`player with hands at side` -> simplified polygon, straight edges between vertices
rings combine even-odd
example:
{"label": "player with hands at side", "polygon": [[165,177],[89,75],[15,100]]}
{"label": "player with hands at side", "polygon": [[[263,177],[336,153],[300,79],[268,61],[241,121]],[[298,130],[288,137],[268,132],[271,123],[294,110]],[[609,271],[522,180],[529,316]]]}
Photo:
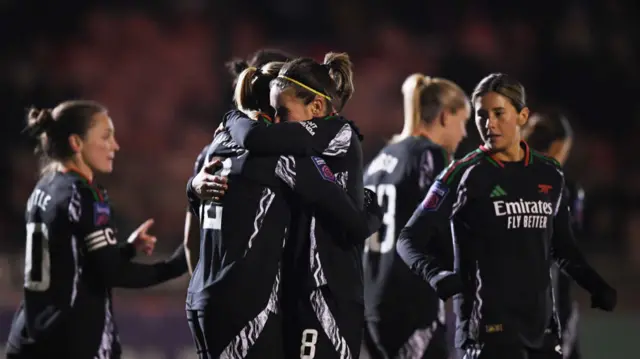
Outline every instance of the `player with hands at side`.
{"label": "player with hands at side", "polygon": [[[616,292],[587,262],[575,243],[565,191],[566,184],[562,168],[556,161],[533,150],[522,140],[521,130],[529,116],[523,85],[507,75],[495,73],[485,77],[475,88],[472,99],[476,125],[484,144],[450,166],[439,175],[426,196],[400,234],[397,245],[397,252],[411,270],[432,286],[441,299],[445,300],[454,295],[454,309],[457,315],[456,347],[464,349],[466,359],[504,358],[517,359],[561,359],[560,330],[554,305],[550,273],[553,261],[592,295],[592,305],[607,311],[613,310],[616,303]],[[453,236],[454,256],[453,272],[447,258],[432,248],[449,245],[449,234]]]}
{"label": "player with hands at side", "polygon": [[[449,80],[414,74],[406,79],[402,87],[405,116],[403,131],[385,146],[369,165],[365,173],[364,184],[376,191],[379,203],[384,209],[384,220],[379,232],[367,239],[364,258],[365,298],[365,314],[367,322],[365,341],[372,359],[385,358],[408,359],[412,358],[439,359],[448,359],[448,344],[446,339],[444,303],[439,299],[430,286],[412,273],[401,260],[395,250],[395,241],[401,229],[407,222],[437,176],[448,164],[458,145],[466,135],[465,127],[470,115],[470,103],[468,97],[460,87]],[[442,249],[444,256],[453,257],[452,248]]]}
{"label": "player with hands at side", "polygon": [[[568,119],[561,112],[551,110],[533,114],[523,129],[523,135],[530,147],[556,160],[562,167],[566,163],[573,143],[573,132]],[[572,299],[571,290],[571,278],[560,270],[557,265],[553,267],[552,275],[554,286],[555,301],[562,330],[562,351],[565,359],[578,359],[582,357],[577,337],[579,314],[577,303]],[[568,179],[565,192],[571,215],[572,223],[572,228],[578,239],[583,235],[583,212],[585,197],[585,192],[577,182]]]}

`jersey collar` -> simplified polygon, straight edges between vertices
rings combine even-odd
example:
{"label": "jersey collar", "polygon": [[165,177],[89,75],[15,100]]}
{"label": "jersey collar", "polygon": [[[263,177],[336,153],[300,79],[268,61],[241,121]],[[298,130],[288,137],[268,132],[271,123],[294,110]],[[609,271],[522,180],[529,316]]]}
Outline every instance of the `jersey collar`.
{"label": "jersey collar", "polygon": [[[505,164],[497,158],[490,151],[486,146],[482,145],[479,148],[482,152],[486,154],[488,159],[495,165],[501,168],[505,168]],[[520,145],[525,151],[524,161],[523,162],[526,168],[531,162],[531,158],[532,154],[530,150],[529,146],[524,140],[520,142]]]}
{"label": "jersey collar", "polygon": [[265,113],[261,112],[259,113],[258,114],[259,118],[263,120],[262,121],[269,125],[273,124],[274,122],[272,118],[268,115]]}
{"label": "jersey collar", "polygon": [[74,169],[68,168],[65,169],[60,172],[67,174],[71,174],[77,177],[78,177],[87,183],[91,185],[93,184],[93,181],[91,180],[83,174],[78,171]]}
{"label": "jersey collar", "polygon": [[99,186],[93,181],[89,180],[86,176],[79,172],[73,169],[63,169],[62,173],[66,174],[70,174],[78,178],[82,181],[86,183],[93,194],[95,200],[101,202],[105,202],[106,192]]}

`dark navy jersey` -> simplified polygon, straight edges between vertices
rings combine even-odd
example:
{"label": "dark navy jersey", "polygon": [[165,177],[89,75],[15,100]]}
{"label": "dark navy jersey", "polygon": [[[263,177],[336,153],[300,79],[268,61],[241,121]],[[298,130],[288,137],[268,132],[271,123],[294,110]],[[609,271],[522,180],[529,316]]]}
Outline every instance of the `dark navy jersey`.
{"label": "dark navy jersey", "polygon": [[[332,310],[327,301],[337,302],[340,308],[347,305],[361,307],[363,301],[362,254],[365,238],[379,228],[379,222],[371,228],[366,237],[358,237],[348,233],[324,214],[299,202],[291,222],[291,239],[285,249],[283,265],[283,313],[287,328],[299,319],[301,305],[312,307],[319,324],[338,352],[350,357],[347,341],[338,329],[340,323],[363,323],[364,309],[337,313]],[[333,171],[336,179],[359,209],[363,209],[365,205],[363,182],[361,138],[354,124],[339,116],[320,118],[299,122],[288,122],[267,126],[230,113],[224,122],[236,141],[241,142],[254,154],[289,155],[310,155],[321,156]],[[299,348],[299,339],[285,338],[295,341],[294,347]]]}
{"label": "dark navy jersey", "polygon": [[449,164],[449,155],[443,148],[424,137],[415,136],[406,138],[399,142],[387,145],[372,161],[365,172],[364,183],[366,187],[376,192],[380,206],[383,208],[383,223],[379,231],[367,240],[364,257],[365,299],[366,316],[368,320],[385,320],[404,321],[418,325],[428,325],[438,318],[442,308],[441,302],[431,287],[420,278],[411,272],[398,256],[395,247],[396,238],[426,194],[436,176]]}
{"label": "dark navy jersey", "polygon": [[[333,116],[298,122],[287,122],[269,126],[237,116],[233,112],[228,114],[225,124],[235,140],[241,143],[253,153],[267,155],[312,155],[321,156],[333,171],[337,182],[342,186],[358,208],[362,209],[364,204],[363,187],[361,136],[353,123],[339,116]],[[301,205],[292,220],[292,234],[299,238],[287,247],[288,273],[291,277],[292,290],[313,288],[327,284],[336,297],[363,302],[362,267],[362,252],[365,238],[357,237],[345,233],[343,229],[337,226],[322,213]]]}
{"label": "dark navy jersey", "polygon": [[172,260],[151,265],[133,263],[129,260],[136,253],[132,245],[119,243],[116,238],[116,229],[112,223],[112,209],[106,197],[106,192],[74,172],[56,172],[45,176],[38,182],[28,201],[25,218],[26,222],[26,238],[24,298],[12,325],[7,352],[19,357],[34,358],[57,356],[68,358],[119,358],[120,352],[117,329],[114,322],[111,295],[111,287],[141,288],[159,283],[178,276],[186,271],[186,264],[181,254],[175,254]]}
{"label": "dark navy jersey", "polygon": [[[399,236],[397,250],[407,265],[438,291],[456,275],[462,282],[461,293],[455,297],[454,307],[458,316],[456,346],[463,347],[488,341],[495,336],[505,336],[531,347],[540,347],[546,329],[557,329],[553,322],[554,312],[550,270],[553,260],[580,285],[593,294],[609,288],[602,278],[589,266],[574,243],[567,200],[564,195],[565,183],[563,171],[556,162],[532,150],[523,142],[525,156],[522,161],[502,163],[483,147],[455,162],[442,172]],[[432,242],[441,242],[437,247],[452,246],[446,243],[450,232],[453,237],[454,259],[454,273],[450,272],[447,258],[432,250]]]}
{"label": "dark navy jersey", "polygon": [[291,217],[290,201],[293,196],[330,219],[334,225],[346,231],[346,238],[359,238],[363,241],[370,232],[369,218],[342,189],[335,174],[322,158],[314,156],[255,156],[233,140],[226,130],[216,135],[208,150],[205,162],[215,159],[221,160],[224,167],[216,174],[227,176],[229,187],[221,202],[201,201],[188,189],[192,210],[200,218],[201,236],[200,257],[189,286],[187,309],[210,310],[220,312],[228,331],[240,335],[235,338],[228,338],[229,342],[242,339],[242,335],[254,331],[258,322],[277,310],[283,248],[286,243],[295,240],[288,234]]}
{"label": "dark navy jersey", "polygon": [[[563,344],[566,346],[572,346],[576,339],[577,331],[578,311],[574,309],[574,303],[571,293],[571,278],[565,273],[559,270],[558,266],[553,266],[553,274],[556,304],[559,318],[563,334]],[[583,216],[585,196],[584,190],[576,182],[567,181],[565,193],[569,206],[573,231],[576,235],[578,244],[583,231]],[[566,350],[576,350],[574,347]]]}

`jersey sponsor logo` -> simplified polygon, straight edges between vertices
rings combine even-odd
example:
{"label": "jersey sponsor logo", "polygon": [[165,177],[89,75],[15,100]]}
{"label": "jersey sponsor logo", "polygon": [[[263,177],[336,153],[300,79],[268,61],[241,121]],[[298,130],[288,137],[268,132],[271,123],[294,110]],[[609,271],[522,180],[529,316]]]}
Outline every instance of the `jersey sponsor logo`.
{"label": "jersey sponsor logo", "polygon": [[317,128],[317,124],[314,123],[310,121],[304,121],[300,122],[297,122],[303,127],[313,136],[315,135],[315,131]]}
{"label": "jersey sponsor logo", "polygon": [[512,229],[523,228],[546,229],[548,225],[548,218],[554,214],[554,208],[552,202],[542,201],[525,201],[521,199],[518,201],[506,201],[502,200],[492,201],[496,217],[507,217],[507,228]]}
{"label": "jersey sponsor logo", "polygon": [[311,157],[316,167],[320,173],[323,179],[324,179],[331,182],[336,182],[336,178],[335,176],[329,167],[323,159],[319,157],[313,156]]}
{"label": "jersey sponsor logo", "polygon": [[539,193],[548,194],[551,189],[554,188],[550,185],[544,184],[540,184],[538,185],[539,191]]}
{"label": "jersey sponsor logo", "polygon": [[427,211],[437,211],[447,194],[449,190],[442,182],[436,181],[430,188],[422,204],[422,208]]}
{"label": "jersey sponsor logo", "polygon": [[367,175],[371,175],[376,172],[382,171],[386,172],[390,174],[394,171],[399,161],[398,158],[385,153],[382,153],[374,159],[370,164],[367,170]]}
{"label": "jersey sponsor logo", "polygon": [[88,251],[90,252],[99,249],[108,245],[113,245],[117,244],[117,240],[113,229],[109,227],[102,229],[98,230],[91,233],[85,237],[85,243]]}
{"label": "jersey sponsor logo", "polygon": [[100,202],[96,202],[94,205],[94,225],[99,226],[103,226],[108,224],[110,216],[110,208],[108,204]]}

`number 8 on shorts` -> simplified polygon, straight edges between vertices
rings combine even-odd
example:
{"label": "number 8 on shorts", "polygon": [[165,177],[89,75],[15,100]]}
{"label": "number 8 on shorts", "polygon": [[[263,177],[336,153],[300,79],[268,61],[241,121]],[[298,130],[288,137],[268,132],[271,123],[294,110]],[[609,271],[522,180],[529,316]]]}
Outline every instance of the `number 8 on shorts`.
{"label": "number 8 on shorts", "polygon": [[300,350],[300,359],[312,359],[315,357],[316,349],[316,345],[318,337],[318,331],[314,329],[305,329],[302,333],[302,338]]}

